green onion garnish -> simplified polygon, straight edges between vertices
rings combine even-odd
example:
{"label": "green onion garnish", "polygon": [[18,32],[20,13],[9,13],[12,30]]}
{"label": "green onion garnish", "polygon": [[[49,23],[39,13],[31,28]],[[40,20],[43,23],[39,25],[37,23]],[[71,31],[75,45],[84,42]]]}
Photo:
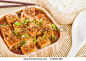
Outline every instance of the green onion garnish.
{"label": "green onion garnish", "polygon": [[4,25],[1,25],[1,27],[6,26],[6,24],[2,24]]}
{"label": "green onion garnish", "polygon": [[36,38],[33,39],[34,44],[36,44]]}
{"label": "green onion garnish", "polygon": [[35,19],[34,21],[31,21],[35,23],[36,23]]}
{"label": "green onion garnish", "polygon": [[28,41],[24,41],[20,44],[21,46],[26,45],[24,44]]}
{"label": "green onion garnish", "polygon": [[22,24],[27,24],[29,21],[29,19],[24,19],[22,22]]}
{"label": "green onion garnish", "polygon": [[25,35],[20,36],[23,38],[25,38]]}
{"label": "green onion garnish", "polygon": [[43,20],[42,18],[39,22],[38,20],[37,26],[41,26],[43,22]]}
{"label": "green onion garnish", "polygon": [[24,35],[27,37],[29,37],[29,35],[27,34]]}
{"label": "green onion garnish", "polygon": [[25,22],[28,23],[29,21],[29,19],[26,19]]}
{"label": "green onion garnish", "polygon": [[56,37],[53,33],[52,35],[52,40],[55,41],[56,41]]}
{"label": "green onion garnish", "polygon": [[16,34],[18,31],[19,33],[19,29],[15,29],[13,33]]}
{"label": "green onion garnish", "polygon": [[29,37],[29,35],[27,34],[25,34],[20,37],[25,38]]}
{"label": "green onion garnish", "polygon": [[40,20],[41,24],[43,23],[43,19]]}
{"label": "green onion garnish", "polygon": [[18,26],[21,24],[18,22],[14,22],[15,25]]}
{"label": "green onion garnish", "polygon": [[56,30],[56,28],[55,24],[52,24],[53,31],[54,30]]}
{"label": "green onion garnish", "polygon": [[46,40],[47,39],[47,35],[44,35],[43,38],[43,40]]}

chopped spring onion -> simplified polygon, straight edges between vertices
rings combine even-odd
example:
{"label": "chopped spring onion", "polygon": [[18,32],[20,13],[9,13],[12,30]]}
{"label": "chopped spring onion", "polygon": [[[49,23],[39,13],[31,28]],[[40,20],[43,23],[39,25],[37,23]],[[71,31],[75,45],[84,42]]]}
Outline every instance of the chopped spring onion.
{"label": "chopped spring onion", "polygon": [[24,41],[20,44],[21,46],[26,45],[24,44],[28,41]]}
{"label": "chopped spring onion", "polygon": [[15,25],[18,26],[21,24],[18,22],[14,22]]}
{"label": "chopped spring onion", "polygon": [[27,24],[29,21],[29,19],[24,19],[22,22],[22,24]]}
{"label": "chopped spring onion", "polygon": [[29,35],[27,34],[24,35],[27,37],[29,37]]}
{"label": "chopped spring onion", "polygon": [[53,33],[52,35],[52,40],[55,41],[56,41],[56,37]]}
{"label": "chopped spring onion", "polygon": [[23,38],[25,38],[25,35],[20,36]]}
{"label": "chopped spring onion", "polygon": [[43,40],[46,40],[47,39],[47,35],[44,35],[43,38]]}
{"label": "chopped spring onion", "polygon": [[28,23],[29,21],[29,19],[25,19],[25,22]]}
{"label": "chopped spring onion", "polygon": [[33,22],[36,23],[35,19]]}
{"label": "chopped spring onion", "polygon": [[13,33],[16,34],[18,31],[19,33],[19,29],[15,29]]}
{"label": "chopped spring onion", "polygon": [[4,25],[1,25],[1,27],[6,26],[6,24],[2,24]]}
{"label": "chopped spring onion", "polygon": [[56,30],[56,28],[55,24],[52,24],[53,31],[54,30]]}
{"label": "chopped spring onion", "polygon": [[42,18],[39,22],[38,20],[37,26],[41,26],[43,22],[43,20]]}
{"label": "chopped spring onion", "polygon": [[29,35],[27,34],[25,34],[20,37],[25,38],[29,37]]}
{"label": "chopped spring onion", "polygon": [[36,38],[33,39],[34,44],[36,44]]}

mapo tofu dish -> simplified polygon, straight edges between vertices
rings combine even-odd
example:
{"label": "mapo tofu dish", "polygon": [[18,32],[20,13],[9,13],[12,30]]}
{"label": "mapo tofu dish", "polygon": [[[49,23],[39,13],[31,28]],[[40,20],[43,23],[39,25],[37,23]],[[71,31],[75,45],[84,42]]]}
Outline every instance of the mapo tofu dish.
{"label": "mapo tofu dish", "polygon": [[44,12],[34,7],[27,8],[27,6],[25,9],[15,13],[11,13],[7,15],[6,15],[2,18],[0,20],[0,34],[2,38],[8,47],[10,51],[11,51],[17,54],[28,54],[32,52],[34,52],[47,46],[51,44],[56,42],[56,40],[57,42],[60,36],[59,31],[55,24],[48,18]]}

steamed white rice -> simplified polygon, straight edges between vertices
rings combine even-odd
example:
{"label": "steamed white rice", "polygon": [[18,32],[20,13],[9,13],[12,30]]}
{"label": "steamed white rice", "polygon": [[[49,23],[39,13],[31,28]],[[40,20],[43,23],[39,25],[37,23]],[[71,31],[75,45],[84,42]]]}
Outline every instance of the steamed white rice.
{"label": "steamed white rice", "polygon": [[70,14],[83,9],[86,8],[86,0],[47,0],[48,2],[55,11],[60,13],[63,14]]}

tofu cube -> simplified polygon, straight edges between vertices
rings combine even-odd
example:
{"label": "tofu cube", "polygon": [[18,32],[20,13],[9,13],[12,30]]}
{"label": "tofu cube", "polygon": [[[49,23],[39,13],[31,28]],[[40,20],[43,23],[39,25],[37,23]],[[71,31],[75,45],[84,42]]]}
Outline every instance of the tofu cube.
{"label": "tofu cube", "polygon": [[26,44],[22,46],[21,45],[21,49],[24,54],[28,54],[32,52],[37,51],[37,48],[35,44],[34,43],[34,42],[29,43],[31,44]]}
{"label": "tofu cube", "polygon": [[28,27],[27,31],[29,31],[27,32],[33,36],[36,36],[37,32],[37,25],[36,24],[32,22]]}
{"label": "tofu cube", "polygon": [[14,35],[13,34],[10,29],[8,25],[1,27],[1,32],[4,38],[4,40],[10,49],[16,44],[19,43],[19,42],[16,36]]}
{"label": "tofu cube", "polygon": [[51,44],[50,40],[47,38],[45,39],[47,40],[43,40],[43,39],[44,38],[39,36],[37,39],[37,44],[42,48]]}
{"label": "tofu cube", "polygon": [[13,13],[9,14],[5,16],[8,24],[11,26],[15,21],[19,21],[19,18],[17,14],[16,13]]}

